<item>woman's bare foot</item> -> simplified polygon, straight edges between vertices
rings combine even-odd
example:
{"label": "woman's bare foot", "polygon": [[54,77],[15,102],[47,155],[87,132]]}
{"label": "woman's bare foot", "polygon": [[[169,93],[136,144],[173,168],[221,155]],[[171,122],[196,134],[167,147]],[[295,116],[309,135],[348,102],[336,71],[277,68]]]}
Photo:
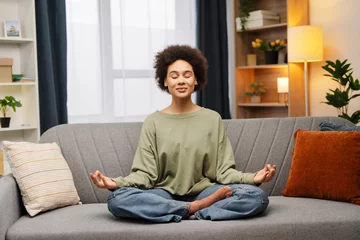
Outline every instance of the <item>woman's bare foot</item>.
{"label": "woman's bare foot", "polygon": [[210,206],[216,202],[223,199],[228,197],[232,195],[232,189],[228,186],[224,186],[216,191],[216,192],[206,198],[199,200],[194,201],[190,203],[189,212],[191,214],[196,212],[197,211]]}

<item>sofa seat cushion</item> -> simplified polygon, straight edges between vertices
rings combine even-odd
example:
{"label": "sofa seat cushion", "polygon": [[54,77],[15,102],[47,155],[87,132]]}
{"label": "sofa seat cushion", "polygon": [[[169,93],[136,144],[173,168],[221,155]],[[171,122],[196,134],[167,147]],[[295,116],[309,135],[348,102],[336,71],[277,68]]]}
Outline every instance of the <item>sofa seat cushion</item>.
{"label": "sofa seat cushion", "polygon": [[179,223],[156,224],[140,220],[118,219],[114,217],[108,212],[106,204],[88,204],[71,206],[43,213],[35,217],[23,216],[11,226],[7,233],[6,240],[43,240],[74,239],[78,240],[105,239],[128,239],[137,240],[142,239],[146,240],[153,239],[161,240],[170,239],[201,239],[205,240],[214,239],[264,239],[268,240],[275,239],[358,239],[360,232],[360,206],[353,204],[333,201],[303,198],[294,198],[279,196],[270,197],[270,204],[267,210],[259,217],[240,220],[220,221],[184,220]]}

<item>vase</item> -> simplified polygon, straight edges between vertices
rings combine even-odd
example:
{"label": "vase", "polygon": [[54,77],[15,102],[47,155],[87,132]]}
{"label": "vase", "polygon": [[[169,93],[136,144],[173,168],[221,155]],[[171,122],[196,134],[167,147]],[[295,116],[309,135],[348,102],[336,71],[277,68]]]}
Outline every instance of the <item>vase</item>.
{"label": "vase", "polygon": [[260,103],[261,101],[261,96],[252,96],[251,99],[251,103]]}
{"label": "vase", "polygon": [[8,128],[10,124],[10,119],[12,118],[8,117],[2,117],[1,116],[0,121],[1,128]]}
{"label": "vase", "polygon": [[247,66],[256,66],[257,64],[256,54],[247,54]]}
{"label": "vase", "polygon": [[278,64],[278,53],[280,52],[276,51],[264,51],[265,57],[265,64]]}

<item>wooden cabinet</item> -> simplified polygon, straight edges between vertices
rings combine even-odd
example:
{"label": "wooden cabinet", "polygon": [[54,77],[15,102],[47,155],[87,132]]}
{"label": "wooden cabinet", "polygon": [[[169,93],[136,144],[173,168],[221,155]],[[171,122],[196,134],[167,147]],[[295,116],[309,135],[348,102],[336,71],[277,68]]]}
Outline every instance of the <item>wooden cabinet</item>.
{"label": "wooden cabinet", "polygon": [[[235,71],[236,105],[236,118],[243,118],[283,117],[300,116],[305,116],[305,110],[304,104],[303,67],[301,63],[286,63],[285,56],[287,52],[287,48],[280,50],[278,64],[265,64],[264,52],[258,49],[252,48],[251,42],[258,38],[267,41],[273,41],[277,39],[287,39],[287,30],[288,26],[304,25],[308,23],[308,4],[307,0],[254,0],[252,3],[252,10],[270,10],[276,12],[280,18],[279,23],[255,28],[250,28],[243,32],[235,28],[235,55],[236,67]],[[256,82],[262,83],[267,90],[266,94],[261,96],[261,103],[251,103],[249,97],[245,95],[245,92],[250,90],[249,83]],[[277,77],[289,77],[289,92],[287,96],[283,93],[277,93]],[[247,54],[256,54],[257,62],[257,66],[247,66]],[[234,0],[235,17],[239,16],[240,0]],[[288,101],[284,101],[285,97]]]}
{"label": "wooden cabinet", "polygon": [[[15,112],[11,109],[7,112],[7,116],[11,117],[10,128],[0,128],[0,149],[1,147],[1,142],[5,140],[12,141],[21,141],[38,142],[40,135],[38,88],[37,63],[37,55],[35,19],[35,0],[0,0],[0,58],[13,58],[12,74],[22,74],[27,80],[16,82],[0,83],[0,99],[10,95],[21,101],[23,106],[19,108]],[[4,33],[4,20],[18,21],[20,24],[21,37],[6,37]],[[7,170],[7,164],[5,164],[5,173]]]}

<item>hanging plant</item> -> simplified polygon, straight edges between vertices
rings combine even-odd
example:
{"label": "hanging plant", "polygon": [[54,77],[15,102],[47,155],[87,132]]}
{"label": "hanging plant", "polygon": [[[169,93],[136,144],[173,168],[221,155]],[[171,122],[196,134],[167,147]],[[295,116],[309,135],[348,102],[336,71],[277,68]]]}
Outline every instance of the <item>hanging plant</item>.
{"label": "hanging plant", "polygon": [[241,29],[241,31],[245,32],[246,30],[245,26],[247,21],[248,21],[250,14],[250,12],[252,8],[252,0],[240,0],[239,14]]}

